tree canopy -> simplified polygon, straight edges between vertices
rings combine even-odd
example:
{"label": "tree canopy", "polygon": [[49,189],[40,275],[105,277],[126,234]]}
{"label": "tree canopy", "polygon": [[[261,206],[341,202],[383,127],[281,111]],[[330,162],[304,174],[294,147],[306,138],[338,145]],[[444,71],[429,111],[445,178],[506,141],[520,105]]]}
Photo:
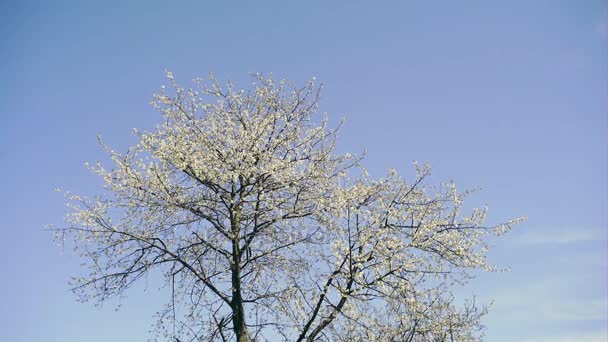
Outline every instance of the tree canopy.
{"label": "tree canopy", "polygon": [[84,300],[101,302],[124,293],[132,284],[152,271],[159,272],[170,294],[165,307],[159,310],[156,339],[180,341],[353,341],[472,340],[480,336],[485,308],[472,301],[457,306],[452,293],[453,284],[466,282],[474,269],[493,270],[486,260],[488,238],[502,235],[516,220],[495,226],[484,226],[486,208],[463,212],[463,203],[469,192],[459,192],[453,183],[426,186],[430,167],[415,165],[417,177],[408,181],[391,169],[383,178],[375,179],[364,170],[364,157],[335,152],[337,128],[329,128],[326,118],[318,114],[319,87],[313,80],[301,87],[256,74],[251,89],[239,90],[231,83],[221,84],[213,78],[195,81],[191,88],[183,89],[168,72],[169,86],[155,95],[153,103],[164,118],[154,131],[134,131],[140,141],[122,154],[102,143],[111,158],[111,168],[98,163],[88,166],[104,180],[104,191],[92,197],[69,194],[71,209],[66,226],[57,230],[57,238],[72,240],[89,270],[74,280],[74,291]]}

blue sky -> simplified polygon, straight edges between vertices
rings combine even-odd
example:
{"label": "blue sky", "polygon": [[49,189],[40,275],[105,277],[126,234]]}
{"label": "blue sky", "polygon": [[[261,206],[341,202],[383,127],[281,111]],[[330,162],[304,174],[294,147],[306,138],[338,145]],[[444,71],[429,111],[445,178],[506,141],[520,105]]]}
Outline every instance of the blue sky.
{"label": "blue sky", "polygon": [[212,71],[220,78],[247,84],[249,72],[264,72],[302,82],[315,75],[325,86],[320,107],[335,121],[346,118],[339,149],[354,152],[368,150],[367,166],[375,176],[392,166],[409,176],[413,159],[433,165],[433,182],[452,179],[463,188],[482,187],[469,202],[489,206],[490,224],[523,215],[529,218],[504,239],[496,240],[489,258],[496,264],[510,267],[512,272],[484,274],[458,293],[495,301],[486,322],[488,341],[606,341],[607,333],[606,177],[608,92],[608,8],[604,1],[555,1],[409,1],[405,2],[325,1],[292,2],[280,1],[198,1],[0,2],[0,175],[4,185],[0,197],[2,219],[0,334],[1,341],[146,341],[155,310],[163,303],[162,293],[144,283],[127,297],[118,313],[111,304],[100,308],[78,303],[68,290],[67,277],[79,273],[79,261],[68,251],[62,255],[43,228],[47,224],[61,224],[66,210],[63,197],[53,190],[58,187],[86,194],[96,193],[101,183],[87,172],[82,163],[105,158],[95,139],[99,132],[110,145],[122,150],[135,141],[130,129],[152,127],[160,117],[149,105],[152,93],[164,82],[163,69],[171,69],[181,84]]}

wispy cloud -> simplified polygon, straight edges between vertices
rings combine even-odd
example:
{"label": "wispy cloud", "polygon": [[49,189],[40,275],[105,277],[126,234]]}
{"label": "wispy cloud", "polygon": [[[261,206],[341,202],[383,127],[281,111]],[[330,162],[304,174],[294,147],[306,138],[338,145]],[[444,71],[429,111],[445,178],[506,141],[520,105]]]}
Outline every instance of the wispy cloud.
{"label": "wispy cloud", "polygon": [[576,228],[566,229],[561,228],[557,229],[544,228],[542,229],[529,230],[514,239],[515,244],[524,246],[529,245],[560,244],[558,245],[585,242],[600,241],[605,240],[605,235],[601,230],[595,229]]}
{"label": "wispy cloud", "polygon": [[605,321],[608,317],[607,307],[608,303],[605,298],[596,298],[598,299],[573,301],[559,303],[556,305],[550,305],[545,308],[548,318],[557,320],[572,321]]}
{"label": "wispy cloud", "polygon": [[608,340],[608,332],[604,330],[604,331],[585,332],[577,333],[573,333],[565,335],[558,335],[538,336],[526,338],[522,341],[527,342],[579,342],[583,341],[588,342],[604,342]]}
{"label": "wispy cloud", "polygon": [[[607,342],[607,331],[598,329],[605,326],[608,319],[608,298],[605,291],[606,285],[604,273],[591,273],[587,267],[574,267],[565,272],[557,272],[519,273],[519,278],[506,279],[492,287],[487,296],[480,299],[494,298],[494,305],[486,320],[488,332],[499,331],[488,340],[505,341],[536,341],[543,342],[554,341],[561,342],[576,341],[593,342],[598,341]],[[507,325],[520,327],[521,331],[526,331],[526,335],[520,335],[516,332],[505,331]],[[508,338],[501,335],[507,334]]]}

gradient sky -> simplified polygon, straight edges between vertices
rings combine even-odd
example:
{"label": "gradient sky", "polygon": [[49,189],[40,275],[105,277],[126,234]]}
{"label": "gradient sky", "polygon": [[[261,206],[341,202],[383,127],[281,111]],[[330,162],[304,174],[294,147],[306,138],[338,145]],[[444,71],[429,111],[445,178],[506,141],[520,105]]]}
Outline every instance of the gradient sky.
{"label": "gradient sky", "polygon": [[63,196],[53,190],[58,187],[84,194],[95,194],[101,183],[83,167],[83,162],[105,159],[95,137],[100,132],[106,142],[122,151],[135,141],[130,129],[153,127],[161,116],[150,107],[151,94],[164,82],[163,69],[172,70],[181,85],[212,71],[221,79],[232,79],[246,87],[250,72],[265,72],[300,83],[315,75],[325,86],[321,106],[334,122],[345,116],[339,150],[355,152],[368,150],[367,166],[378,177],[390,166],[411,177],[413,159],[433,165],[432,183],[452,179],[462,188],[482,187],[469,201],[471,205],[489,205],[489,224],[524,215],[529,221],[516,227],[507,237],[495,241],[489,260],[498,265],[511,267],[511,272],[484,274],[457,293],[486,302],[494,298],[493,309],[486,319],[488,341],[607,341],[606,162],[608,59],[608,10],[605,1],[337,1],[145,1],[51,1],[0,1],[0,158],[2,235],[0,286],[0,340],[10,342],[53,341],[71,342],[146,341],[155,310],[165,301],[162,293],[143,283],[131,292],[117,313],[113,304],[100,308],[78,303],[66,284],[69,276],[79,273],[79,261],[68,251],[62,255],[43,228],[47,224],[61,224],[66,210]]}

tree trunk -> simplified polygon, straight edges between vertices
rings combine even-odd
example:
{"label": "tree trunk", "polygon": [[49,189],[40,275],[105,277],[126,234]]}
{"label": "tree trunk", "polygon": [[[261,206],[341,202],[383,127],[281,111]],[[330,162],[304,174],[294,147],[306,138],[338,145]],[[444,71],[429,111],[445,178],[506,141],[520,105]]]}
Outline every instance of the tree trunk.
{"label": "tree trunk", "polygon": [[241,252],[239,242],[239,211],[236,210],[231,222],[233,235],[234,237],[232,241],[232,267],[231,272],[232,294],[231,304],[233,325],[233,330],[235,334],[237,342],[249,342],[250,340],[248,335],[243,304],[243,300],[241,290],[241,280],[240,276],[241,266]]}
{"label": "tree trunk", "polygon": [[247,333],[247,329],[245,319],[245,314],[243,305],[243,301],[241,293],[240,272],[240,266],[237,262],[233,267],[232,272],[232,296],[231,305],[233,317],[232,316],[233,324],[233,329],[236,336],[237,342],[249,342],[249,337]]}

